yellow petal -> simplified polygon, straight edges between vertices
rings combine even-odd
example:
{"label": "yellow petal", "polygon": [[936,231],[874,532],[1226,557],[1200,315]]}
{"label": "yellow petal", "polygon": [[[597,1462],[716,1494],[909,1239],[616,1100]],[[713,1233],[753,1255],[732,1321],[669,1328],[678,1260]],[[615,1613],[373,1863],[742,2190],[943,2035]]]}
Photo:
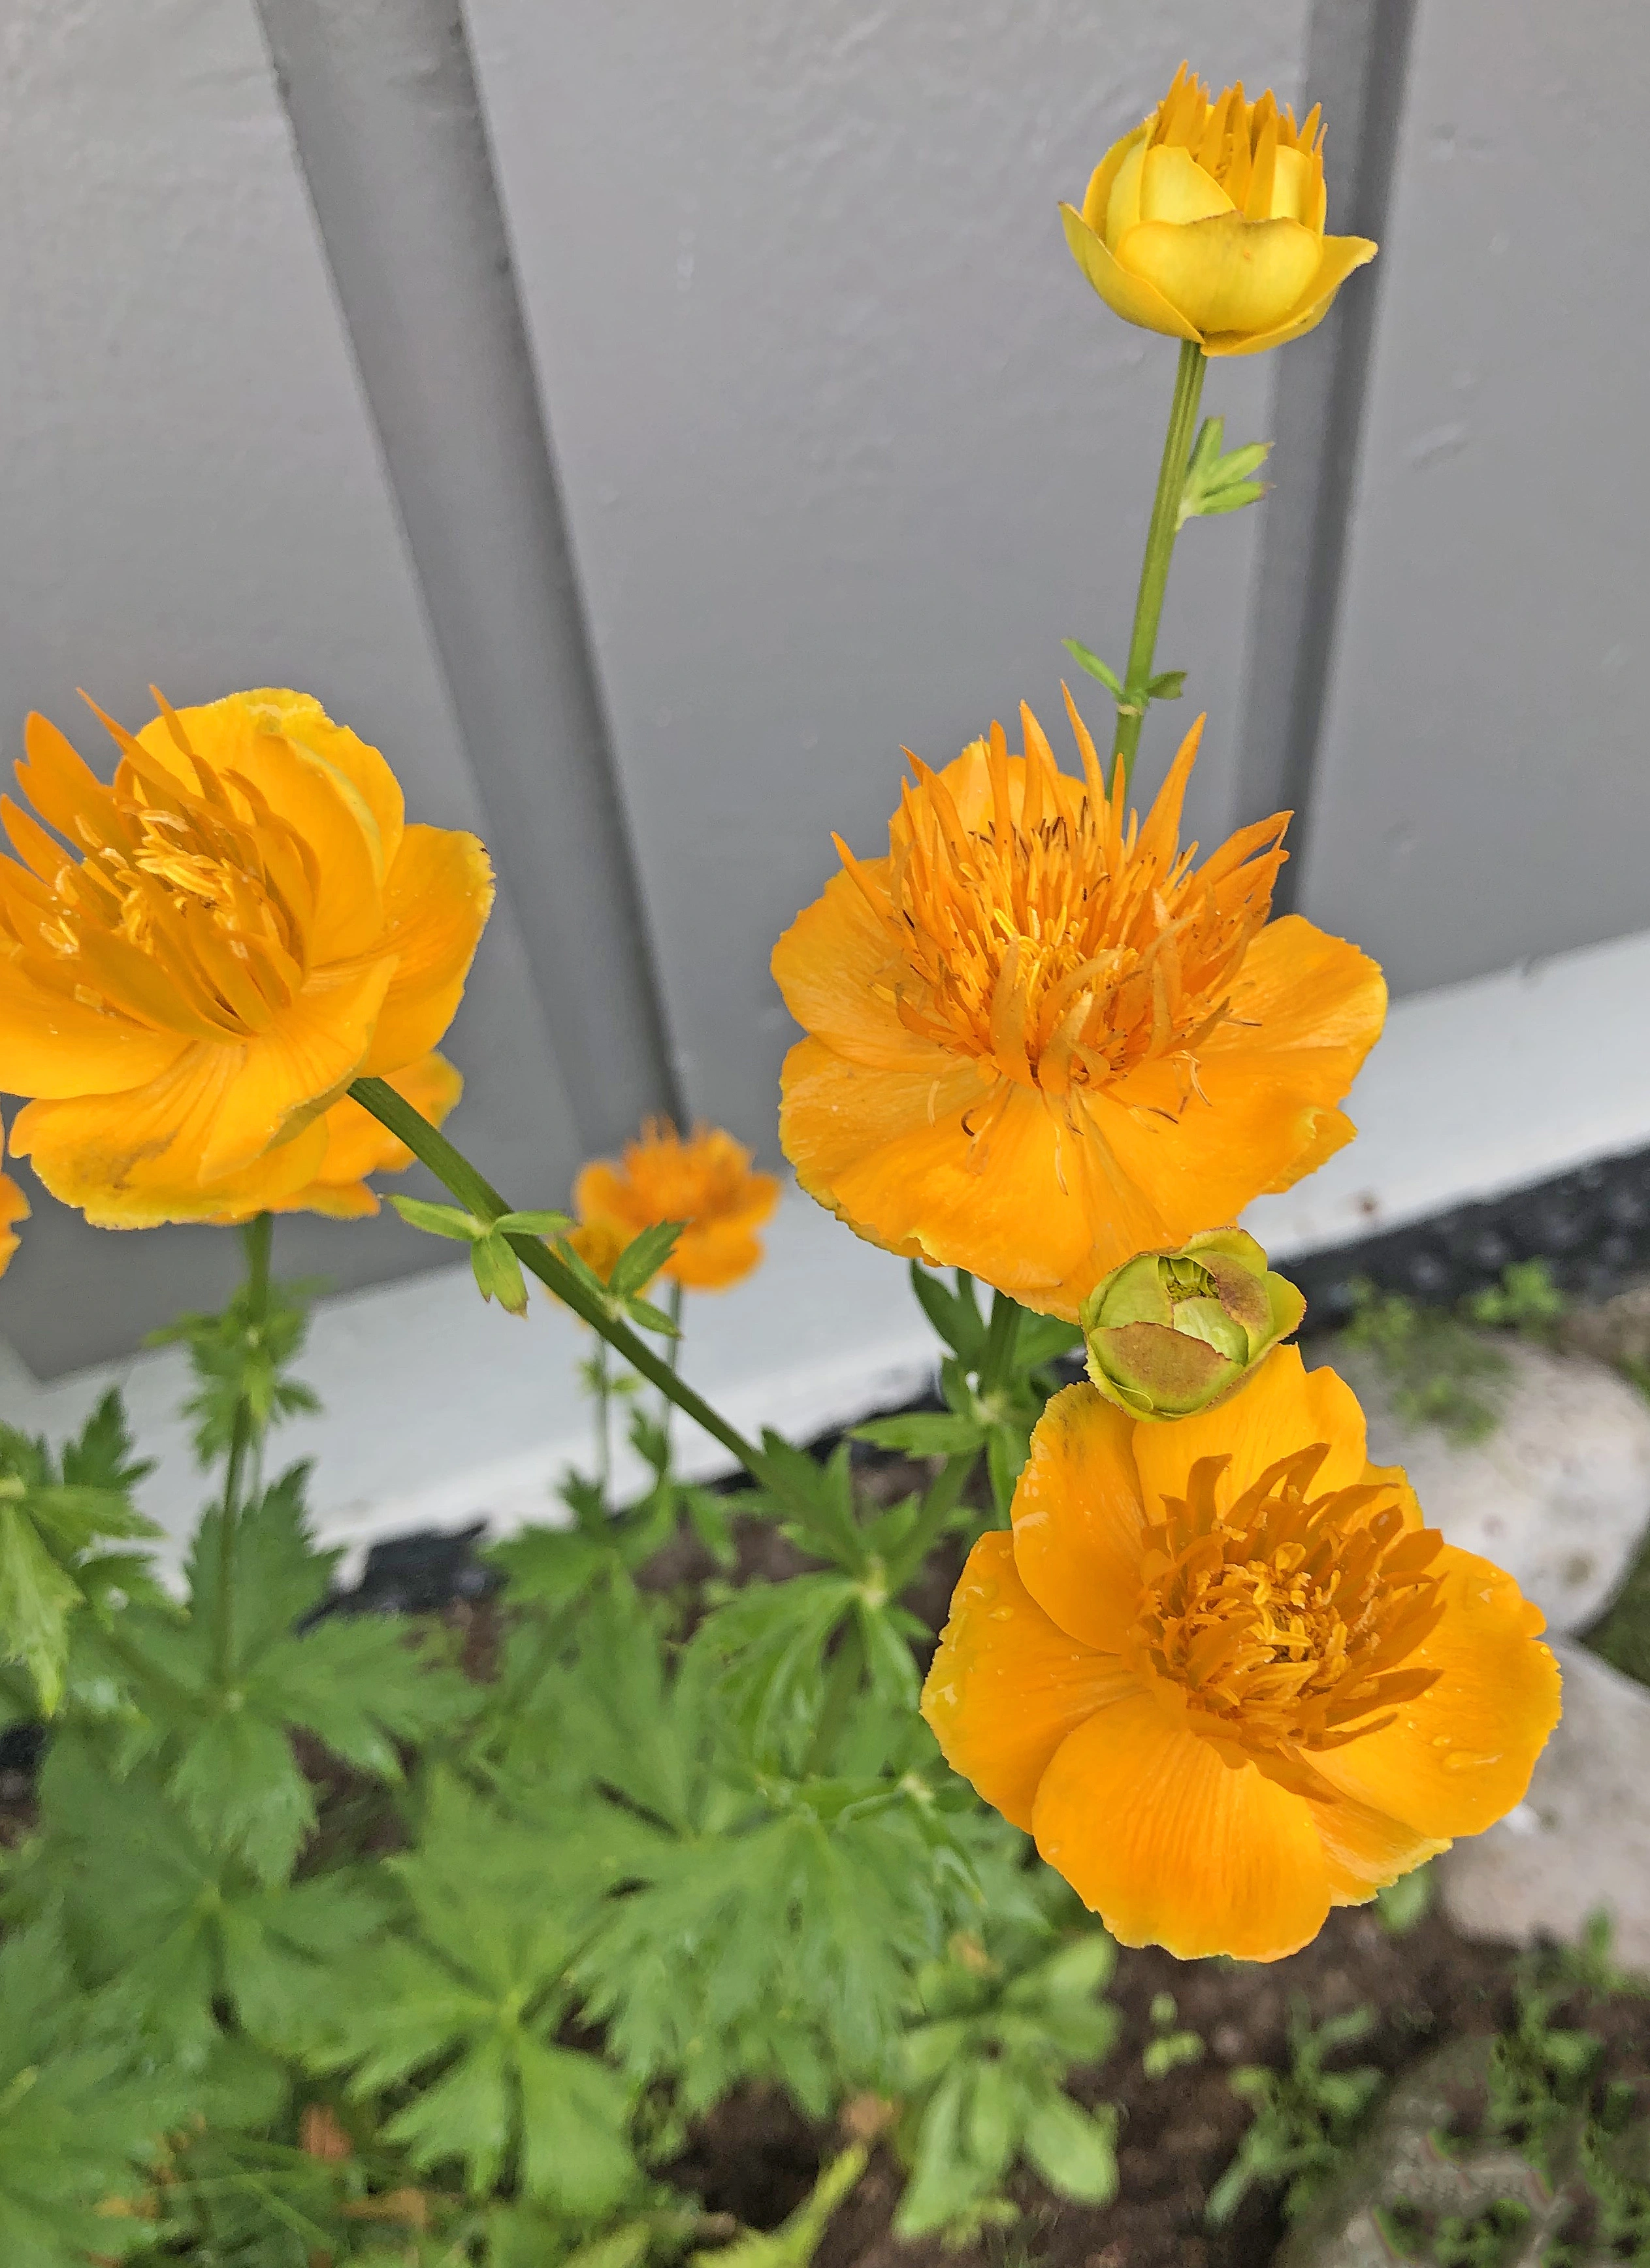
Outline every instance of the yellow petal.
{"label": "yellow petal", "polygon": [[976,1542],[953,1595],[947,1622],[924,1684],[921,1709],[948,1763],[1013,1824],[1029,1831],[1038,1783],[1063,1740],[1097,1710],[1136,1689],[1116,1660],[1075,1641],[1050,1620],[1020,1580],[1010,1537],[996,1531]]}
{"label": "yellow petal", "polygon": [[1316,221],[1316,170],[1308,153],[1298,148],[1280,146],[1277,151],[1269,217],[1294,219],[1321,235],[1321,224]]}
{"label": "yellow petal", "polygon": [[201,1148],[199,1176],[205,1182],[235,1172],[301,1130],[333,1104],[357,1074],[369,1047],[393,966],[383,960],[346,977],[313,982],[267,1029],[239,1047],[210,1050],[219,1064],[223,1088],[209,1135]]}
{"label": "yellow petal", "polygon": [[1307,1373],[1299,1349],[1290,1344],[1275,1349],[1233,1397],[1216,1408],[1167,1425],[1139,1425],[1132,1447],[1150,1517],[1159,1517],[1155,1507],[1164,1496],[1185,1497],[1191,1468],[1204,1456],[1229,1456],[1230,1462],[1217,1484],[1217,1501],[1224,1506],[1252,1485],[1278,1459],[1316,1442],[1327,1444],[1328,1453],[1310,1483],[1313,1495],[1354,1486],[1364,1481],[1367,1465],[1365,1419],[1356,1398],[1337,1374],[1324,1367]]}
{"label": "yellow petal", "polygon": [[1140,218],[1141,178],[1149,144],[1149,129],[1143,129],[1125,146],[1125,153],[1110,182],[1102,205],[1094,193],[1095,184],[1091,184],[1091,196],[1085,201],[1083,217],[1109,248]]}
{"label": "yellow petal", "polygon": [[1307,1800],[1324,1851],[1332,1903],[1338,1905],[1365,1904],[1380,1889],[1450,1846],[1448,1838],[1428,1837],[1375,1808],[1343,1794],[1331,1803]]}
{"label": "yellow petal", "polygon": [[[938,1078],[954,1067],[947,1049],[906,1027],[898,1016],[892,986],[902,971],[887,925],[879,919],[853,876],[846,873],[832,876],[821,897],[801,911],[773,948],[770,967],[794,1020],[846,1060],[875,1069],[904,1070]],[[873,888],[883,885],[892,862],[886,858],[860,862],[860,872]]]}
{"label": "yellow petal", "polygon": [[1084,1645],[1111,1654],[1120,1651],[1133,1626],[1139,1604],[1141,1535],[1145,1518],[1132,1442],[1142,1429],[1088,1384],[1076,1384],[1052,1396],[1033,1433],[1030,1455],[1015,1491],[1012,1510],[1014,1559],[1028,1592],[1060,1629]]}
{"label": "yellow petal", "polygon": [[1322,1925],[1330,1900],[1329,1868],[1307,1802],[1262,1775],[1252,1764],[1230,1765],[1211,1744],[1174,1723],[1153,1697],[1140,1690],[1088,1718],[1058,1749],[1039,1784],[1032,1827],[1039,1851],[1125,1945],[1159,1944],[1183,1960],[1223,1954],[1254,1962],[1278,1960],[1308,1942]]}
{"label": "yellow petal", "polygon": [[[1234,202],[1219,183],[1198,164],[1190,151],[1177,146],[1149,149],[1144,158],[1139,182],[1138,219],[1143,223],[1187,224],[1234,211]],[[1106,241],[1116,249],[1127,232],[1122,225],[1114,231],[1109,225]]]}
{"label": "yellow petal", "polygon": [[384,890],[385,928],[382,948],[396,956],[394,974],[363,1071],[386,1077],[437,1046],[456,1011],[495,892],[488,853],[475,836],[417,824],[408,827]]}
{"label": "yellow petal", "polygon": [[1433,1567],[1442,1579],[1443,1617],[1405,1663],[1440,1670],[1427,1692],[1399,1707],[1396,1720],[1362,1738],[1313,1759],[1326,1778],[1342,1791],[1426,1836],[1441,1838],[1481,1832],[1523,1798],[1537,1756],[1560,1713],[1560,1680],[1557,1662],[1537,1635],[1544,1624],[1538,1610],[1522,1598],[1513,1579],[1484,1559],[1446,1544]]}
{"label": "yellow petal", "polygon": [[14,1149],[30,1156],[38,1177],[59,1201],[80,1208],[94,1226],[143,1228],[170,1221],[244,1219],[312,1180],[325,1152],[326,1132],[318,1122],[239,1173],[206,1184],[200,1177],[200,1162],[232,1075],[220,1058],[238,1051],[199,1045],[158,1080],[129,1094],[31,1103],[19,1114],[12,1130]]}
{"label": "yellow petal", "polygon": [[1094,232],[1104,237],[1111,192],[1118,175],[1131,158],[1135,158],[1137,180],[1138,162],[1151,137],[1152,122],[1149,119],[1113,144],[1090,178],[1081,209],[1081,217]]}
{"label": "yellow petal", "polygon": [[[257,741],[273,733],[291,738],[337,771],[349,782],[372,815],[386,870],[394,861],[403,828],[404,802],[399,782],[380,752],[332,720],[314,696],[286,688],[259,688],[173,712],[191,747],[217,769],[249,771],[257,761]],[[137,735],[141,743],[183,777],[170,753],[174,746],[165,719],[160,718]]]}
{"label": "yellow petal", "polygon": [[1305,335],[1322,320],[1345,277],[1374,259],[1379,247],[1373,240],[1349,237],[1322,237],[1320,261],[1300,303],[1269,328],[1227,333],[1205,338],[1204,351],[1212,357],[1229,357],[1267,350]]}
{"label": "yellow petal", "polygon": [[41,1098],[58,1098],[92,1092],[112,1093],[138,1086],[161,1074],[181,1056],[189,1042],[180,1034],[148,1029],[123,1016],[88,1007],[34,983],[18,960],[0,957],[0,1092]]}
{"label": "yellow petal", "polygon": [[1113,311],[1137,326],[1159,334],[1196,341],[1200,334],[1151,284],[1123,269],[1100,237],[1070,205],[1063,205],[1061,210],[1068,247],[1094,290]]}
{"label": "yellow petal", "polygon": [[1232,212],[1182,225],[1145,220],[1117,246],[1117,263],[1176,311],[1197,335],[1249,335],[1273,328],[1299,306],[1320,265],[1320,243],[1309,230],[1292,220],[1247,221]]}

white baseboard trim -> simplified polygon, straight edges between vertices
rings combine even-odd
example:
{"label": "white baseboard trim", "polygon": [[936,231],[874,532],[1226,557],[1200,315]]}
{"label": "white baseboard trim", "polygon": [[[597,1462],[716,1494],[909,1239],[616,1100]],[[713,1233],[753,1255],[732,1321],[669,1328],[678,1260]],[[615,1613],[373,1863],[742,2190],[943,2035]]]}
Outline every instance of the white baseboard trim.
{"label": "white baseboard trim", "polygon": [[[1650,1143],[1650,1049],[1638,1043],[1650,989],[1650,932],[1400,1001],[1350,1101],[1360,1138],[1293,1192],[1257,1202],[1246,1219],[1276,1258],[1330,1247]],[[455,1528],[482,1519],[495,1535],[556,1514],[554,1484],[569,1463],[589,1463],[590,1418],[576,1376],[589,1338],[554,1302],[536,1298],[525,1323],[482,1305],[462,1266],[319,1305],[302,1372],[325,1396],[324,1412],[283,1428],[271,1445],[275,1460],[314,1459],[312,1502],[321,1535],[357,1552],[374,1539],[418,1528]],[[903,1264],[866,1246],[792,1189],[773,1223],[765,1267],[733,1292],[691,1299],[686,1364],[693,1382],[748,1432],[768,1424],[802,1440],[912,1397],[933,1375],[935,1344],[906,1286]],[[166,1528],[164,1564],[174,1572],[204,1491],[177,1412],[187,1386],[181,1351],[166,1348],[42,1384],[0,1343],[0,1410],[11,1423],[57,1438],[77,1424],[111,1383],[123,1388],[143,1449],[158,1465],[141,1491],[145,1509]],[[691,1477],[727,1470],[726,1452],[683,1424],[679,1462]]]}

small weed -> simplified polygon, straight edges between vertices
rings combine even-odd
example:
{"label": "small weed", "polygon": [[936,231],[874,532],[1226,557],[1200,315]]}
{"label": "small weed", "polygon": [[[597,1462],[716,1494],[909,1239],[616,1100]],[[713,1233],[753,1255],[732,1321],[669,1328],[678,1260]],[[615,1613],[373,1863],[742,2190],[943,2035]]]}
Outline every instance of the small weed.
{"label": "small weed", "polygon": [[1296,2219],[1339,2162],[1381,2084],[1379,2072],[1369,2066],[1336,2072],[1326,2068],[1328,2058],[1366,2037],[1375,2021],[1372,2009],[1360,2008],[1314,2027],[1304,2003],[1297,2002],[1289,2022],[1289,2070],[1280,2074],[1263,2068],[1242,2067],[1230,2074],[1232,2089],[1254,2105],[1255,2117],[1233,2160],[1210,2194],[1204,2214],[1209,2227],[1218,2228],[1228,2222],[1252,2186],[1285,2187],[1285,2218]]}
{"label": "small weed", "polygon": [[1178,2012],[1175,1996],[1167,1992],[1159,1992],[1151,2002],[1150,2019],[1154,2035],[1143,2050],[1142,2066],[1145,2077],[1153,2080],[1164,2079],[1176,2070],[1200,2062],[1206,2050],[1202,2037],[1194,2031],[1176,2029]]}

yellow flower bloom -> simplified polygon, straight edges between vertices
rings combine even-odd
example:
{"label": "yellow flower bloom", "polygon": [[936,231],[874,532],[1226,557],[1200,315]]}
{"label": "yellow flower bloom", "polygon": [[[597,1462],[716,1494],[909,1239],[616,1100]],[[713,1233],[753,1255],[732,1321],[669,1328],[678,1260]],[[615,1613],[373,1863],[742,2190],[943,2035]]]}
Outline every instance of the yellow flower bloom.
{"label": "yellow flower bloom", "polygon": [[1517,1804],[1560,1708],[1558,1666],[1537,1638],[1544,1620],[1505,1573],[1427,1529],[1403,1470],[1368,1464],[1361,1410],[1331,1371],[1307,1374],[1295,1348],[1278,1348],[1232,1400],[1175,1424],[1136,1423],[1088,1385],[1068,1388],[1048,1404],[1013,1501],[1013,1535],[988,1534],[969,1556],[923,1696],[923,1712],[953,1766],[1018,1826],[1124,1944],[1160,1943],[1181,1957],[1281,1958],[1314,1937],[1332,1904],[1358,1904],[1462,1835],[1480,1832]]}
{"label": "yellow flower bloom", "polygon": [[401,788],[383,757],[300,693],[265,689],[160,716],[135,738],[105,718],[122,753],[112,786],[104,786],[48,720],[31,715],[18,778],[30,802],[72,850],[5,798],[0,809],[20,863],[0,858],[0,1090],[35,1098],[17,1117],[12,1140],[53,1194],[104,1227],[139,1227],[167,1220],[232,1220],[293,1201],[322,1176],[331,1137],[326,1116],[357,1074],[390,1076],[424,1057],[451,1022],[493,894],[489,860],[474,836],[404,822]]}
{"label": "yellow flower bloom", "polygon": [[1069,247],[1094,288],[1117,314],[1146,329],[1197,342],[1209,357],[1255,353],[1300,336],[1321,321],[1345,276],[1376,256],[1376,244],[1358,237],[1326,237],[1322,129],[1317,107],[1298,129],[1291,109],[1279,110],[1270,91],[1249,105],[1238,84],[1211,102],[1208,89],[1182,66],[1157,111],[1110,150],[1090,180],[1081,211],[1061,206]]}
{"label": "yellow flower bloom", "polygon": [[[666,1122],[648,1122],[639,1140],[625,1145],[622,1160],[597,1160],[586,1165],[575,1183],[574,1204],[590,1248],[578,1247],[604,1277],[620,1250],[646,1227],[672,1220],[686,1224],[663,1273],[687,1290],[726,1289],[753,1271],[764,1255],[756,1232],[777,1205],[779,1186],[774,1176],[751,1170],[751,1152],[723,1130],[698,1128],[685,1140]],[[617,1241],[603,1266],[594,1254],[602,1235]]]}
{"label": "yellow flower bloom", "polygon": [[889,856],[860,863],[839,843],[845,868],[777,943],[771,965],[790,1011],[810,1035],[790,1051],[783,1073],[780,1140],[803,1188],[869,1241],[937,1265],[959,1265],[1031,1307],[1072,1320],[1096,1281],[1138,1253],[1172,1248],[1266,1190],[1287,1186],[1351,1138],[1353,1127],[1337,1108],[1384,1020],[1385,985],[1373,961],[1295,916],[1265,925],[1286,814],[1241,831],[1197,870],[1177,844],[1180,812],[1201,728],[1189,734],[1146,821],[1125,815],[1122,777],[1108,799],[1092,741],[1067,695],[1086,779],[1062,775],[1035,717],[1022,709],[1027,756],[1010,756],[1000,727],[938,775],[921,763],[889,829]]}
{"label": "yellow flower bloom", "polygon": [[[30,1218],[31,1207],[20,1187],[9,1174],[0,1172],[0,1275],[4,1274],[20,1241],[15,1224]],[[4,1156],[4,1130],[0,1128],[0,1157]]]}
{"label": "yellow flower bloom", "polygon": [[[276,1201],[269,1209],[280,1211],[313,1211],[336,1218],[366,1218],[380,1211],[380,1198],[368,1185],[367,1176],[378,1173],[403,1171],[413,1163],[413,1152],[365,1108],[347,1095],[324,1114],[328,1145],[314,1182],[292,1195]],[[440,1125],[462,1095],[463,1080],[456,1067],[434,1050],[388,1078],[387,1083],[433,1124]]]}

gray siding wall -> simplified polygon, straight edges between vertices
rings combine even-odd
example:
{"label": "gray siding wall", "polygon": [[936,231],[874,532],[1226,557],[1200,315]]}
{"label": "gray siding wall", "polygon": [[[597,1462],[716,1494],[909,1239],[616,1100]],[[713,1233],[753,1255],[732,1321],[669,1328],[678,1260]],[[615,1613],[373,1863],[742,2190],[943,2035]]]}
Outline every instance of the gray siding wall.
{"label": "gray siding wall", "polygon": [[[789,1030],[766,972],[771,939],[831,869],[830,829],[873,851],[896,796],[902,741],[938,762],[1024,696],[1057,729],[1064,633],[1122,653],[1175,350],[1111,320],[1068,261],[1055,211],[1189,54],[1204,74],[1331,102],[1331,226],[1380,225],[1386,245],[1360,305],[1285,355],[1215,366],[1206,393],[1234,440],[1277,433],[1278,490],[1264,508],[1190,530],[1172,583],[1160,665],[1194,665],[1188,702],[1149,721],[1144,787],[1199,706],[1211,712],[1193,821],[1205,840],[1282,798],[1300,807],[1293,888],[1313,917],[1368,945],[1408,990],[1648,924],[1646,776],[1631,708],[1649,563],[1639,396],[1647,221],[1627,176],[1650,89],[1650,14],[1624,0],[1465,10],[1447,0],[987,0],[752,4],[743,0],[9,0],[0,49],[0,427],[9,539],[0,549],[0,753],[13,755],[30,705],[75,730],[75,685],[133,717],[152,677],[180,701],[273,679],[312,688],[395,762],[418,815],[490,836],[505,891],[450,1046],[471,1083],[455,1131],[519,1202],[556,1202],[582,1154],[649,1103],[715,1116],[772,1156],[776,1076]],[[0,1295],[0,1330],[41,1375],[120,1351],[179,1307],[219,1297],[235,1262],[220,1232],[101,1235],[42,1202]],[[278,1265],[364,1284],[446,1258],[390,1218],[360,1226],[284,1222]]]}

